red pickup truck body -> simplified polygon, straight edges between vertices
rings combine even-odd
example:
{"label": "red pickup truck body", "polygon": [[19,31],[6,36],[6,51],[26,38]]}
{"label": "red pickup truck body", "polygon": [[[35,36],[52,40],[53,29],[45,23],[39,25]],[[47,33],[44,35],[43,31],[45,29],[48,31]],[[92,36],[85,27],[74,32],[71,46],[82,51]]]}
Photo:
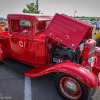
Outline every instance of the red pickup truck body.
{"label": "red pickup truck body", "polygon": [[[1,32],[0,35],[0,61],[5,61],[10,58],[12,59],[34,67],[26,72],[24,74],[29,77],[36,77],[49,73],[53,72],[62,73],[69,75],[80,81],[90,88],[95,88],[99,85],[100,81],[100,74],[99,76],[100,68],[100,62],[99,64],[100,56],[100,49],[97,47],[95,47],[96,43],[94,40],[90,39],[92,32],[93,28],[94,27],[86,23],[70,17],[66,15],[62,14],[56,14],[54,17],[50,16],[43,15],[15,14],[10,14],[6,17],[8,17],[9,32]],[[69,93],[71,94],[66,95],[66,94],[62,92],[64,95],[63,97],[75,100],[81,98],[80,93],[78,97],[72,98],[73,97],[70,91]],[[79,46],[79,45],[84,42],[84,46],[81,50]],[[65,83],[64,79],[61,79],[60,82],[64,81]],[[60,89],[63,90],[62,89],[59,84]],[[75,83],[77,82],[72,81]],[[72,80],[72,78],[69,79]]]}

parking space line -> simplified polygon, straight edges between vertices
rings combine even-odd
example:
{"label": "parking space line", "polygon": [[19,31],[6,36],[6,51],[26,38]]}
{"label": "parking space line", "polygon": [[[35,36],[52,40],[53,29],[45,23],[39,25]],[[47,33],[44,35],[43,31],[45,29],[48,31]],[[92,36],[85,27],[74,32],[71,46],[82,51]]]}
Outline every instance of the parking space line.
{"label": "parking space line", "polygon": [[24,94],[24,100],[32,100],[32,96],[31,83],[31,79],[29,77],[25,76],[25,81],[24,85],[25,83]]}

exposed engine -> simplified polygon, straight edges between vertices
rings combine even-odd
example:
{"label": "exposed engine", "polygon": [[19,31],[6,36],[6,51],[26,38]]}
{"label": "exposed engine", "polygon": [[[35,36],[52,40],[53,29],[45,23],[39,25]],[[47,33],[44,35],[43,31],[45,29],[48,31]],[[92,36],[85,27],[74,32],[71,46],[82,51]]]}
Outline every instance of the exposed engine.
{"label": "exposed engine", "polygon": [[54,45],[54,48],[53,49],[49,49],[50,57],[50,63],[53,64],[63,62],[69,62],[72,61],[70,62],[80,63],[81,62],[81,58],[80,51],[81,53],[80,48],[79,46],[76,50],[73,50],[70,48],[62,44],[58,44]]}

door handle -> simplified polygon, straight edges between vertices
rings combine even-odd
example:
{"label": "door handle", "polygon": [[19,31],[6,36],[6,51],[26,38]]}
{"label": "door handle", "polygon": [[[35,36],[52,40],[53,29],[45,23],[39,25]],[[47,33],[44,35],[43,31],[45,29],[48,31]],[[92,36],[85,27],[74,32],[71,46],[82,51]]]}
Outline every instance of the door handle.
{"label": "door handle", "polygon": [[12,35],[13,34],[8,35],[11,37]]}

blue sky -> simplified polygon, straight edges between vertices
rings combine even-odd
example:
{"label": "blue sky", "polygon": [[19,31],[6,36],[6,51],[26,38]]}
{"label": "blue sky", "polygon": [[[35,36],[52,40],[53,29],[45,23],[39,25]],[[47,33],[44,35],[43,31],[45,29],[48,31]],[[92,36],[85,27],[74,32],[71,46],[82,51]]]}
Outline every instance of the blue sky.
{"label": "blue sky", "polygon": [[[70,16],[74,16],[74,12],[76,10],[78,11],[75,14],[77,16],[95,16],[100,17],[100,0],[38,0],[39,4],[39,11],[40,9],[42,13],[45,14],[50,15],[54,15],[56,13],[61,13],[59,14],[63,13],[66,14]],[[8,15],[6,14],[15,13],[22,13],[23,8],[26,8],[26,4],[32,3],[36,3],[36,0],[0,0],[0,15],[1,17],[5,17]]]}

